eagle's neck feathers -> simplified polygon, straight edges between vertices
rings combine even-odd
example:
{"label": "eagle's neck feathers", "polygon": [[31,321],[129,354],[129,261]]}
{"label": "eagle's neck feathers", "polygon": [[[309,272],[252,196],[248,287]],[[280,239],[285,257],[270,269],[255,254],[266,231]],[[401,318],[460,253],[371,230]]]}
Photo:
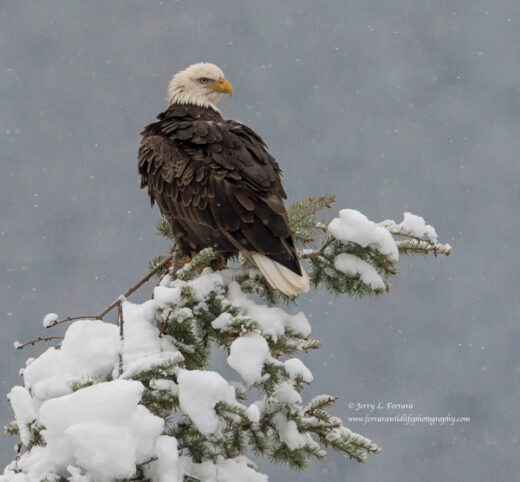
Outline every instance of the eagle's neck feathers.
{"label": "eagle's neck feathers", "polygon": [[191,90],[186,88],[185,84],[179,77],[178,75],[174,77],[170,83],[168,90],[168,102],[170,106],[175,104],[182,105],[192,105],[201,107],[210,108],[219,113],[220,111],[216,105],[221,96],[221,94],[214,92]]}
{"label": "eagle's neck feathers", "polygon": [[193,105],[201,107],[210,108],[214,110],[219,113],[221,112],[216,106],[216,105],[206,98],[202,98],[198,96],[194,96],[180,90],[169,97],[169,105],[177,104],[182,105]]}

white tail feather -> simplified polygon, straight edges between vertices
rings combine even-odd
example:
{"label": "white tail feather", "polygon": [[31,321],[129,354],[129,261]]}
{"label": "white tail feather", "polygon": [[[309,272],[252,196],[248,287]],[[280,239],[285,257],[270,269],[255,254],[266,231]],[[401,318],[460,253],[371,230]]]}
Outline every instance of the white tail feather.
{"label": "white tail feather", "polygon": [[309,292],[309,279],[302,266],[302,275],[300,276],[287,268],[264,255],[259,253],[250,251],[247,254],[257,267],[272,287],[278,289],[288,296],[293,296],[303,292]]}

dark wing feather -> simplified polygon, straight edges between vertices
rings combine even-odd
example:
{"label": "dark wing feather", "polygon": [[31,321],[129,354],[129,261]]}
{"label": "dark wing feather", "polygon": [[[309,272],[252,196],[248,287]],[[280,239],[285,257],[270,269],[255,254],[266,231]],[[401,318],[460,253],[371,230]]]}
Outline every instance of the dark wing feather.
{"label": "dark wing feather", "polygon": [[301,270],[292,239],[283,200],[286,196],[281,181],[281,171],[277,162],[268,152],[263,140],[249,128],[235,121],[223,121],[219,114],[213,110],[190,106],[173,106],[159,117],[159,121],[145,128],[138,155],[142,187],[147,187],[152,203],[157,202],[163,214],[170,222],[182,249],[186,254],[210,246],[214,247],[230,255],[242,249],[260,252],[301,275]]}

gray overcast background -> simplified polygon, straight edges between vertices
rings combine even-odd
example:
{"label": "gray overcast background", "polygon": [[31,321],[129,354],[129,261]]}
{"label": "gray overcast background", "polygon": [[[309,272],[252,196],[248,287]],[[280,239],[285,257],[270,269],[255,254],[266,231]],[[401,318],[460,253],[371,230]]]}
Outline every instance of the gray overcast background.
{"label": "gray overcast background", "polygon": [[[326,293],[303,295],[301,304],[324,348],[304,358],[316,380],[304,393],[305,398],[322,392],[340,395],[334,412],[344,418],[361,414],[349,408],[349,402],[413,403],[413,410],[377,412],[377,415],[471,416],[471,422],[450,426],[406,425],[395,423],[350,424],[351,428],[379,442],[383,452],[361,465],[333,453],[326,463],[313,463],[303,474],[260,462],[272,481],[511,481],[520,473],[518,452],[520,351],[518,287],[520,107],[520,7],[518,1],[313,1],[119,1],[0,1],[0,321],[2,329],[0,353],[2,395],[21,380],[17,373],[27,357],[42,353],[44,344],[16,353],[11,343],[44,334],[40,318],[50,310],[65,315],[97,313],[147,271],[148,260],[169,247],[154,234],[158,211],[150,209],[146,193],[139,190],[135,159],[140,130],[165,108],[166,87],[172,73],[200,60],[216,62],[235,86],[235,96],[220,103],[225,117],[244,121],[262,135],[283,168],[290,202],[319,193],[336,192],[339,200],[330,217],[343,207],[359,209],[373,220],[400,219],[405,209],[423,216],[454,249],[452,258],[403,258],[392,291],[382,300],[331,299]],[[11,461],[15,439],[0,436],[0,463]],[[0,404],[1,425],[13,418],[8,403]],[[144,299],[150,292],[150,286],[134,299]]]}

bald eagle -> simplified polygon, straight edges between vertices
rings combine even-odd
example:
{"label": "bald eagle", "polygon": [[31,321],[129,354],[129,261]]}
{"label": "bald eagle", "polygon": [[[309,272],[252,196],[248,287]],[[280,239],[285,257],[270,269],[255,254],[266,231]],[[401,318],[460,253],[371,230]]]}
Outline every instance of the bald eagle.
{"label": "bald eagle", "polygon": [[281,170],[276,160],[270,155],[262,138],[248,127],[236,121],[223,119],[217,105],[222,94],[232,95],[232,86],[219,67],[210,63],[197,63],[174,75],[170,82],[168,92],[169,108],[157,116],[158,120],[143,129],[138,156],[138,165],[142,188],[147,187],[152,205],[157,202],[162,214],[170,223],[181,251],[187,256],[207,247],[213,247],[226,259],[241,253],[257,266],[271,286],[290,296],[309,291],[309,280],[298,259],[288,223],[288,218],[283,201],[286,197],[281,178]]}

